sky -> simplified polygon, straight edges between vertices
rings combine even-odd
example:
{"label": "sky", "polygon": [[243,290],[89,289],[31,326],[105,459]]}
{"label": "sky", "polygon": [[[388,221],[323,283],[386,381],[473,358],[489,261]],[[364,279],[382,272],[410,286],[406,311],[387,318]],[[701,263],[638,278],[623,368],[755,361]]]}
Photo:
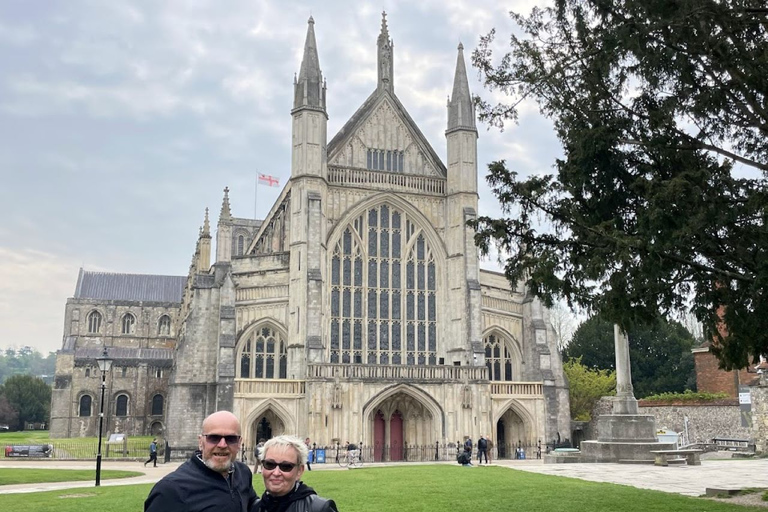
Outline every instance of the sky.
{"label": "sky", "polygon": [[[101,0],[4,0],[0,5],[0,257],[5,271],[0,286],[0,348],[31,346],[45,353],[61,348],[66,299],[73,296],[79,270],[186,276],[206,207],[210,208],[212,227],[217,220],[225,186],[229,188],[233,216],[264,218],[290,176],[290,129],[294,74],[299,70],[309,15],[314,18],[320,66],[327,83],[328,135],[329,141],[376,87],[376,42],[384,9],[394,44],[395,92],[440,157],[445,161],[446,100],[452,89],[458,43],[464,43],[467,66],[480,37],[496,27],[500,50],[514,28],[507,11],[529,12],[536,0],[477,0],[363,1],[186,0],[105,2]],[[479,214],[499,214],[499,207],[483,179],[489,162],[502,159],[523,175],[550,172],[560,150],[550,122],[539,114],[534,103],[521,107],[518,125],[508,125],[503,132],[478,123]],[[498,100],[481,86],[476,70],[469,68],[471,93]],[[258,172],[280,178],[280,188],[254,187]],[[490,259],[485,268],[499,268]]]}

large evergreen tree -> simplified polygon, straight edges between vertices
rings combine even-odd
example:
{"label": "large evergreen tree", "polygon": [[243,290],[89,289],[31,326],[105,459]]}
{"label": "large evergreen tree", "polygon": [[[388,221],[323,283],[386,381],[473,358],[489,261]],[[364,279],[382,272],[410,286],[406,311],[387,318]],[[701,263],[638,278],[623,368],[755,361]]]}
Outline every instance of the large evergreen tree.
{"label": "large evergreen tree", "polygon": [[26,422],[49,422],[51,397],[51,388],[42,379],[26,375],[16,375],[7,379],[5,383],[0,387],[0,394],[4,395],[13,409],[18,412],[16,429],[23,430]]}
{"label": "large evergreen tree", "polygon": [[[517,117],[517,104],[530,98],[538,102],[541,112],[553,120],[565,156],[555,162],[555,174],[522,179],[502,161],[490,164],[488,180],[504,210],[504,218],[479,217],[477,243],[486,253],[495,242],[509,256],[504,270],[512,283],[525,278],[531,291],[549,304],[559,295],[628,329],[692,304],[693,311],[711,335],[718,336],[718,353],[725,368],[745,366],[751,358],[768,353],[768,195],[765,184],[768,167],[768,8],[763,0],[556,0],[553,8],[535,10],[528,16],[511,14],[524,35],[512,35],[510,53],[494,62],[494,32],[484,38],[472,57],[488,88],[506,93],[510,101],[499,105],[479,102],[481,118],[500,125]],[[536,224],[540,215],[550,222],[551,230]]]}
{"label": "large evergreen tree", "polygon": [[[691,353],[695,340],[683,325],[675,321],[669,322],[659,319],[651,324],[638,326],[628,332],[631,365],[632,381],[636,397],[640,398],[654,394],[669,392],[680,392],[695,388],[695,371],[693,357]],[[592,369],[615,370],[614,328],[611,322],[595,316],[579,326],[569,344],[564,351],[564,358],[578,358],[585,367]]]}

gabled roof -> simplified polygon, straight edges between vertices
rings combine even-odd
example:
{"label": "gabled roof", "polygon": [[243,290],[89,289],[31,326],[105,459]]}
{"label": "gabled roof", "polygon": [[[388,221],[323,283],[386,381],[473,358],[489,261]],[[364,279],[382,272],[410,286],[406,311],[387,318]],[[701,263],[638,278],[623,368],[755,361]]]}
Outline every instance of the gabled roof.
{"label": "gabled roof", "polygon": [[79,275],[74,298],[80,299],[114,300],[133,301],[166,302],[181,303],[187,276],[181,276],[145,275],[93,272],[80,269]]}
{"label": "gabled roof", "polygon": [[420,130],[394,92],[378,87],[365,101],[332,139],[327,147],[328,161],[332,160],[340,150],[342,150],[348,141],[368,119],[383,98],[389,99],[396,112],[410,132],[413,139],[422,149],[425,155],[433,161],[434,166],[443,177],[447,177],[447,171],[445,165]]}

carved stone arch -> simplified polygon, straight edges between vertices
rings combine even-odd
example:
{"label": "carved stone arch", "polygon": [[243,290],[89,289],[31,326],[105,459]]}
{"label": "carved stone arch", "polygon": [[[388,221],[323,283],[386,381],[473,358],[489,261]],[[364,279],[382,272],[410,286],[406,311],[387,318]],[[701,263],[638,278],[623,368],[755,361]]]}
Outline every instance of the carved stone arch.
{"label": "carved stone arch", "polygon": [[535,430],[536,421],[532,414],[515,399],[509,399],[502,405],[495,409],[498,411],[494,416],[492,425],[497,425],[498,421],[509,411],[513,412],[522,420],[524,431],[530,436]]}
{"label": "carved stone arch", "polygon": [[286,326],[284,326],[282,322],[273,317],[270,316],[257,319],[250,322],[237,331],[236,336],[235,354],[238,354],[242,347],[242,344],[252,332],[259,328],[261,328],[263,324],[268,324],[274,327],[279,333],[282,338],[287,341],[288,332]]}
{"label": "carved stone arch", "polygon": [[283,423],[285,432],[283,433],[292,434],[297,434],[297,428],[296,422],[289,411],[275,399],[269,398],[264,400],[257,405],[246,415],[245,420],[241,423],[245,426],[244,433],[245,446],[254,446],[257,441],[249,438],[253,429],[253,424],[259,420],[264,414],[270,411]]}
{"label": "carved stone arch", "polygon": [[445,435],[445,415],[443,409],[437,401],[430,395],[423,390],[413,385],[400,383],[393,385],[385,389],[370,399],[363,405],[362,412],[362,417],[366,423],[373,420],[376,413],[386,401],[399,393],[402,393],[413,398],[423,405],[432,415],[433,420],[436,425],[440,425],[440,432],[435,433],[439,439],[444,439]]}
{"label": "carved stone arch", "polygon": [[385,192],[368,197],[352,207],[340,218],[330,231],[326,240],[326,247],[332,247],[338,241],[347,225],[357,217],[364,214],[371,208],[386,204],[405,212],[412,219],[423,233],[426,239],[435,252],[435,257],[442,265],[447,258],[447,249],[443,240],[437,233],[433,225],[419,209],[409,202],[398,196]]}
{"label": "carved stone arch", "polygon": [[[506,329],[497,325],[493,325],[486,328],[482,333],[483,347],[483,351],[485,348],[485,339],[489,336],[496,335],[505,340],[505,345],[509,347],[512,355],[513,360],[515,363],[513,367],[513,375],[521,376],[525,362],[523,349],[518,339]],[[521,379],[513,379],[517,381]]]}

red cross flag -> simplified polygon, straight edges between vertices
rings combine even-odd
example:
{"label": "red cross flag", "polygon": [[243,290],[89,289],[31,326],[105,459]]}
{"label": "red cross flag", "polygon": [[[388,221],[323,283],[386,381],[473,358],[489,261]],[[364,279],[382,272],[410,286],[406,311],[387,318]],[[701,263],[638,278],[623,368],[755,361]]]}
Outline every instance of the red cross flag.
{"label": "red cross flag", "polygon": [[259,174],[258,177],[258,182],[261,184],[266,185],[270,187],[279,187],[279,179],[271,175]]}

